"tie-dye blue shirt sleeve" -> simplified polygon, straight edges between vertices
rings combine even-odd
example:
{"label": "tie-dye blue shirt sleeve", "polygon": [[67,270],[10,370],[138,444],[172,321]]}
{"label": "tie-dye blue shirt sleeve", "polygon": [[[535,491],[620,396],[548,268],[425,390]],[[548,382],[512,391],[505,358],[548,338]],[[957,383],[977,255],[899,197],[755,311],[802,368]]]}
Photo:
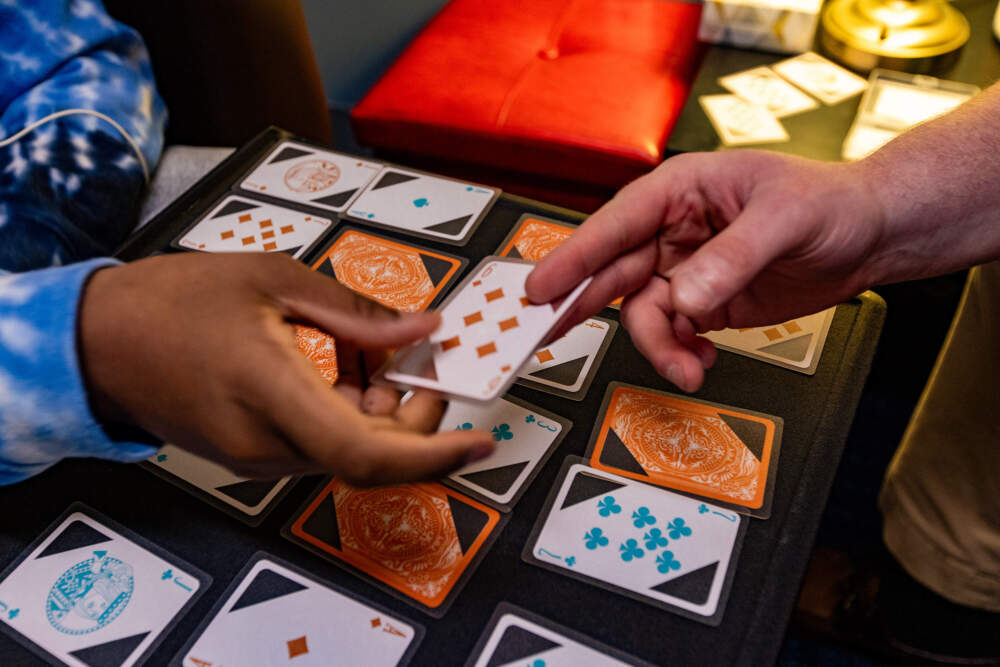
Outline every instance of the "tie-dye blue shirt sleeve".
{"label": "tie-dye blue shirt sleeve", "polygon": [[33,475],[66,456],[94,456],[122,460],[139,460],[155,451],[147,445],[112,441],[91,415],[77,357],[76,316],[82,290],[92,271],[115,262],[106,258],[131,230],[138,199],[161,150],[166,110],[155,89],[148,55],[139,34],[110,18],[96,0],[0,0],[0,485]]}

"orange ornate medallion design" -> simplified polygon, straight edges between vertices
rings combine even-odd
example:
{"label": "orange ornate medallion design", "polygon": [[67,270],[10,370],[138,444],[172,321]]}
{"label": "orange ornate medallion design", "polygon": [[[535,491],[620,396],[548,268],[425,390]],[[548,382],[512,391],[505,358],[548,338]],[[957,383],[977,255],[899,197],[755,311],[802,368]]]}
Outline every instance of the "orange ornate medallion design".
{"label": "orange ornate medallion design", "polygon": [[295,330],[296,343],[300,351],[314,364],[321,375],[329,384],[335,384],[339,376],[335,343],[333,338],[315,327],[296,325]]}

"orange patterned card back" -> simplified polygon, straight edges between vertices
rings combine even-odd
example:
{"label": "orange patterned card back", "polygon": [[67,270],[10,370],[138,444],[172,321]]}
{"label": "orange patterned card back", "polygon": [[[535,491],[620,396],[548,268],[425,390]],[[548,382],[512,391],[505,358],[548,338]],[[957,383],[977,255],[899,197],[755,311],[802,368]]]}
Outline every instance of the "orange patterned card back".
{"label": "orange patterned card back", "polygon": [[314,265],[313,269],[330,275],[347,287],[394,309],[405,312],[415,312],[427,309],[455,276],[463,264],[460,259],[425,249],[407,245],[349,228],[337,238]]}
{"label": "orange patterned card back", "polygon": [[442,606],[465,576],[469,575],[481,552],[499,527],[500,515],[497,511],[436,483],[425,483],[364,489],[353,488],[333,478],[322,488],[290,526],[290,534],[330,557],[366,574],[422,606],[433,610]]}
{"label": "orange patterned card back", "polygon": [[592,467],[660,486],[723,502],[757,516],[769,511],[770,492],[782,424],[780,419],[757,413],[734,409],[612,382],[605,400],[604,417],[594,434],[588,458]]}
{"label": "orange patterned card back", "polygon": [[295,325],[295,331],[296,343],[300,351],[314,364],[321,375],[330,385],[335,384],[339,376],[335,342],[333,337],[314,327]]}
{"label": "orange patterned card back", "polygon": [[[537,262],[544,258],[551,251],[570,237],[576,227],[572,225],[534,217],[524,216],[519,222],[514,232],[502,246],[497,254],[502,257],[515,257]],[[622,298],[612,301],[611,306],[617,307],[621,306]]]}

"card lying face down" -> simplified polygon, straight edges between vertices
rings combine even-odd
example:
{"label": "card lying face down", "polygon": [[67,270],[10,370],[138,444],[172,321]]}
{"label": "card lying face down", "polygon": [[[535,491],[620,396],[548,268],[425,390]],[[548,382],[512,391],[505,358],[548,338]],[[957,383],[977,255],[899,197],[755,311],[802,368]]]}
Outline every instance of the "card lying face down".
{"label": "card lying face down", "polygon": [[703,335],[719,347],[735,353],[754,358],[812,376],[816,371],[836,308],[834,307],[815,314],[794,319],[779,325],[741,329],[729,329],[708,332]]}
{"label": "card lying face down", "polygon": [[361,576],[380,584],[383,589],[435,617],[442,617],[498,534],[503,522],[499,512],[439,484],[426,483],[355,490],[334,477],[322,486],[285,528],[285,536]]}
{"label": "card lying face down", "polygon": [[494,613],[464,667],[493,667],[503,665],[537,667],[645,667],[649,664],[556,623],[508,603],[500,603]]}
{"label": "card lying face down", "polygon": [[333,337],[314,327],[296,325],[295,330],[296,343],[298,348],[315,366],[325,381],[332,385],[336,383],[339,377],[339,370],[337,359],[335,341]]}
{"label": "card lying face down", "polygon": [[601,412],[603,416],[595,425],[587,452],[588,463],[594,468],[715,501],[739,512],[762,518],[769,517],[783,424],[782,418],[612,381],[606,392]]}
{"label": "card lying face down", "polygon": [[52,664],[65,664],[80,667],[99,665],[132,666],[145,661],[167,633],[205,590],[212,579],[192,566],[162,550],[82,504],[76,502],[11,566],[0,575],[0,628]]}
{"label": "card lying face down", "polygon": [[532,305],[525,295],[524,283],[534,264],[521,260],[487,257],[449,296],[441,307],[442,324],[428,339],[408,346],[395,353],[378,374],[387,381],[410,388],[419,387],[435,390],[452,397],[486,401],[496,398],[512,383],[517,372],[551,331],[589,283],[589,278],[560,301],[553,304]]}
{"label": "card lying face down", "polygon": [[337,212],[343,211],[362,188],[368,184],[382,168],[381,164],[295,142],[285,141],[276,147],[240,184],[241,190]]}
{"label": "card lying face down", "polygon": [[361,665],[375,667],[401,666],[409,662],[423,635],[423,628],[361,598],[352,592],[319,579],[301,569],[259,551],[241,571],[185,647],[180,651],[171,664],[177,667],[208,667],[236,665]]}
{"label": "card lying face down", "polygon": [[525,547],[523,560],[713,626],[721,621],[747,519],[728,510],[626,478],[586,467],[575,457],[568,457]]}
{"label": "card lying face down", "polygon": [[174,241],[173,246],[183,249],[210,252],[284,252],[296,258],[302,257],[334,226],[331,220],[302,212],[242,197],[228,196]]}

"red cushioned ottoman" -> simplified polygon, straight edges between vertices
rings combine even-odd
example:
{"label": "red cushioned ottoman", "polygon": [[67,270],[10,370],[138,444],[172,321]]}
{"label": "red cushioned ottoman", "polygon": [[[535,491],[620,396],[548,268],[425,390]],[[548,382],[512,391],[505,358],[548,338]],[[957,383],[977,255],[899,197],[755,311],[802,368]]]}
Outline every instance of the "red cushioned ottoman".
{"label": "red cushioned ottoman", "polygon": [[701,53],[696,38],[701,5],[661,0],[453,0],[431,21],[350,114],[358,142],[374,147],[380,155],[469,178],[477,177],[515,192],[589,210],[619,187],[662,161],[664,145],[685,101]]}

